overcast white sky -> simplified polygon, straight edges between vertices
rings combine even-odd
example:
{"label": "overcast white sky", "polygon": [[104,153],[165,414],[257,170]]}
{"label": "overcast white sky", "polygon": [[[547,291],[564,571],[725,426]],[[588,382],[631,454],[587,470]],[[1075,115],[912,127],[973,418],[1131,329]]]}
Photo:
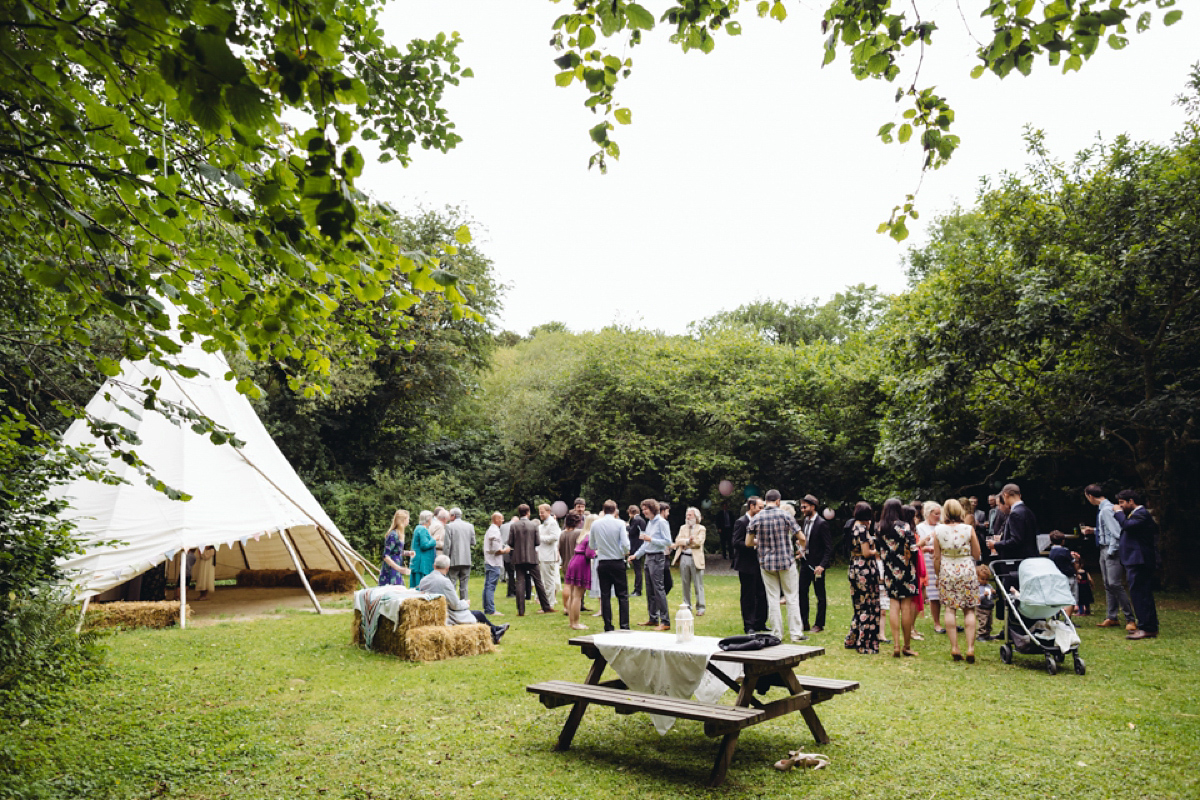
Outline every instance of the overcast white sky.
{"label": "overcast white sky", "polygon": [[[393,0],[383,17],[392,43],[458,30],[464,39],[459,54],[476,75],[448,92],[445,103],[464,142],[448,154],[419,151],[409,169],[393,163],[369,167],[359,185],[402,209],[458,205],[474,218],[476,239],[494,262],[498,280],[508,285],[500,326],[523,333],[536,324],[559,319],[578,332],[615,322],[679,333],[692,321],[766,296],[795,302],[827,297],[860,281],[893,292],[905,288],[901,258],[907,247],[924,241],[924,222],[958,202],[971,204],[981,178],[1025,164],[1022,128],[1030,122],[1047,131],[1049,144],[1064,159],[1091,143],[1097,133],[1166,141],[1184,119],[1173,103],[1200,53],[1186,42],[1200,39],[1200,15],[1189,11],[1177,25],[1133,36],[1124,52],[1102,49],[1080,72],[1066,75],[1041,64],[1031,77],[969,79],[974,46],[953,2],[921,3],[921,13],[943,25],[925,59],[921,84],[935,83],[958,113],[953,131],[964,141],[948,167],[925,177],[917,202],[923,217],[902,246],[874,230],[920,181],[920,144],[884,145],[874,135],[881,124],[899,119],[894,84],[852,79],[844,55],[822,70],[821,1],[790,2],[787,22],[759,20],[745,2],[742,37],[720,36],[713,54],[683,53],[658,30],[632,52],[635,73],[619,88],[619,99],[633,110],[634,124],[616,129],[622,155],[605,176],[586,168],[593,146],[586,132],[598,120],[584,108],[582,87],[555,88],[550,24],[568,5],[536,0]],[[973,34],[985,39],[987,24],[968,15]],[[649,1],[644,4],[657,15],[668,5]]]}

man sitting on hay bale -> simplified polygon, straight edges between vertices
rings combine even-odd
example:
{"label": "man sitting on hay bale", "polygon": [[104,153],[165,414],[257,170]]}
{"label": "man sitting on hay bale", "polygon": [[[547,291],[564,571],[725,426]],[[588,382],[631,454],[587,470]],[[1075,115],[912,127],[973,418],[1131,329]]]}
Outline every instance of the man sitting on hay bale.
{"label": "man sitting on hay bale", "polygon": [[434,559],[434,571],[422,579],[418,587],[418,591],[445,596],[447,604],[447,625],[482,623],[489,626],[492,634],[493,643],[498,644],[501,638],[508,629],[509,625],[495,626],[482,612],[469,610],[469,599],[459,599],[456,588],[449,578],[450,560],[448,556],[440,554]]}

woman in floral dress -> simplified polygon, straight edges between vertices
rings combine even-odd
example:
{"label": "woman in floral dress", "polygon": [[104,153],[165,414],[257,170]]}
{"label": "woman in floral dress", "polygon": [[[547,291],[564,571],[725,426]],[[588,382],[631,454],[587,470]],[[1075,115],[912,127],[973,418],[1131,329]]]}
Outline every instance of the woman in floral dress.
{"label": "woman in floral dress", "polygon": [[894,645],[893,656],[917,656],[911,647],[912,629],[916,614],[916,597],[919,591],[917,569],[917,562],[922,559],[912,529],[902,518],[902,503],[897,497],[885,501],[877,530],[880,549],[882,553],[885,589],[890,600],[889,617],[891,634]]}
{"label": "woman in floral dress", "polygon": [[391,526],[385,535],[382,563],[378,581],[379,586],[394,585],[403,586],[404,576],[409,571],[403,566],[404,552],[404,533],[409,521],[409,511],[400,509],[395,512]]}
{"label": "woman in floral dress", "polygon": [[959,649],[955,614],[959,608],[963,611],[967,642],[967,663],[975,663],[974,648],[976,633],[976,613],[979,581],[976,571],[976,562],[980,557],[980,547],[973,526],[965,522],[965,512],[958,500],[950,499],[943,504],[943,523],[936,526],[934,533],[934,558],[938,587],[943,608],[945,628],[949,635],[952,659],[958,661],[963,659]]}
{"label": "woman in floral dress", "polygon": [[871,504],[861,501],[855,506],[852,546],[848,571],[853,607],[852,624],[844,645],[848,649],[855,649],[860,653],[878,653],[880,620],[879,579],[875,538],[871,531],[873,514]]}

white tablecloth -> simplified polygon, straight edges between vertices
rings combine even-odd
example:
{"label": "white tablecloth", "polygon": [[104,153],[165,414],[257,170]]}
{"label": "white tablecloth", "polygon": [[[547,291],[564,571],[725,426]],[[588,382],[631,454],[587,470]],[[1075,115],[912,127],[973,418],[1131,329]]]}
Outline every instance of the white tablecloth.
{"label": "white tablecloth", "polygon": [[[711,655],[719,650],[718,637],[696,637],[688,643],[678,643],[674,634],[646,632],[596,634],[592,640],[608,663],[631,690],[685,699],[694,696],[701,702],[714,703],[729,687],[706,670]],[[743,673],[742,665],[716,661],[715,666],[732,680],[740,680]],[[664,736],[676,722],[674,717],[651,714],[657,732]]]}

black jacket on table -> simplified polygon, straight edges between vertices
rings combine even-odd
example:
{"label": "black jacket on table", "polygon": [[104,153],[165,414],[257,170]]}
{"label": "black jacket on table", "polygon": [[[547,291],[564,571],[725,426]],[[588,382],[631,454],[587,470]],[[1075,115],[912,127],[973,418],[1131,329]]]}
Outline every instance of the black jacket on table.
{"label": "black jacket on table", "polygon": [[995,546],[998,556],[1004,559],[1024,559],[1040,556],[1037,542],[1038,524],[1035,515],[1029,507],[1023,502],[1010,509],[1001,540]]}
{"label": "black jacket on table", "polygon": [[828,571],[831,563],[833,548],[833,538],[827,521],[821,516],[817,515],[809,532],[806,544],[804,563],[813,569],[821,567]]}
{"label": "black jacket on table", "polygon": [[750,519],[749,515],[741,515],[734,524],[732,539],[734,549],[733,562],[733,568],[740,573],[759,573],[759,563],[756,548],[746,547],[746,540],[747,530]]}

